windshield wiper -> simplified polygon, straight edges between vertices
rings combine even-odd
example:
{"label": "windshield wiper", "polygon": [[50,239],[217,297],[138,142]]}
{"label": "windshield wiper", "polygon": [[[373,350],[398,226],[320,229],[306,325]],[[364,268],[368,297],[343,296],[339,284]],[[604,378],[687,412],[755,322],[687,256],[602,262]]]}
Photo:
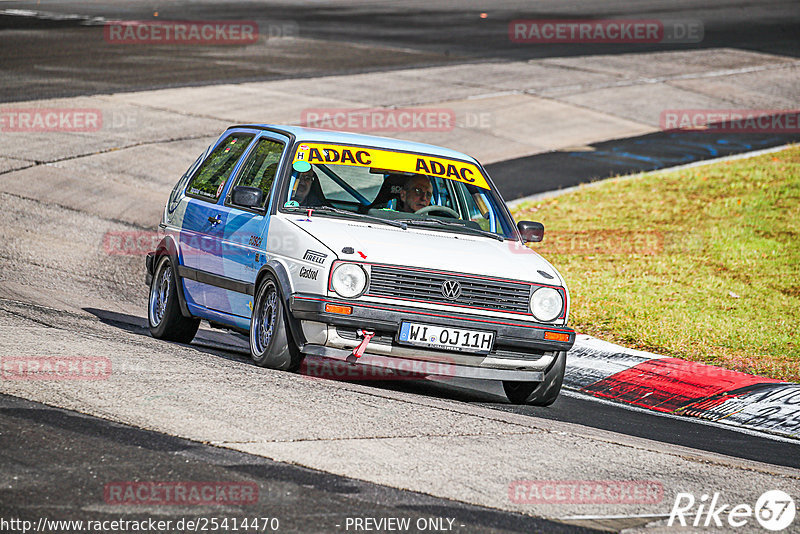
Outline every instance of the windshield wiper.
{"label": "windshield wiper", "polygon": [[473,228],[464,224],[447,222],[439,219],[401,219],[405,222],[412,225],[429,226],[432,224],[441,225],[452,228],[463,230],[488,237],[490,237],[503,242],[505,238],[492,232],[481,229]]}
{"label": "windshield wiper", "polygon": [[374,222],[381,223],[407,230],[407,223],[386,219],[365,214],[361,214],[329,206],[319,206],[317,207],[290,207],[284,209],[305,212],[311,212],[318,211],[334,213],[349,216],[356,218],[362,218]]}

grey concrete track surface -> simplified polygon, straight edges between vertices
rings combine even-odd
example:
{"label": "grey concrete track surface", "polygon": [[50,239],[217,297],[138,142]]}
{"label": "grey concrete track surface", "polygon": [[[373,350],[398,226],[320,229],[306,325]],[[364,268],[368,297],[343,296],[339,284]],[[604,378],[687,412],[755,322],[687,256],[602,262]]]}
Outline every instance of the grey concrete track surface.
{"label": "grey concrete track surface", "polygon": [[[261,369],[244,362],[243,350],[232,350],[230,338],[204,329],[191,347],[159,342],[129,322],[114,322],[115,315],[144,317],[143,257],[171,186],[200,152],[231,122],[300,122],[304,109],[324,107],[439,107],[453,110],[461,124],[442,132],[390,132],[395,136],[461,148],[487,163],[655,132],[664,108],[797,108],[798,63],[779,28],[797,23],[789,4],[775,2],[740,13],[733,4],[719,6],[744,32],[746,50],[725,45],[663,50],[592,49],[590,57],[567,53],[533,60],[513,55],[468,55],[473,36],[464,33],[458,53],[484,62],[397,69],[450,61],[455,55],[433,42],[396,53],[396,45],[421,42],[422,29],[408,36],[390,21],[368,13],[393,8],[364,3],[331,8],[331,21],[375,20],[391,46],[374,47],[360,34],[337,50],[310,35],[302,42],[274,42],[251,52],[282,56],[323,50],[349,57],[375,56],[366,73],[322,77],[324,61],[305,70],[293,67],[280,75],[306,78],[132,92],[136,79],[101,87],[95,82],[111,78],[106,70],[81,72],[67,59],[55,66],[42,54],[0,64],[22,69],[3,79],[10,107],[89,108],[103,112],[103,128],[81,133],[3,131],[0,140],[0,243],[0,356],[81,356],[110,358],[113,373],[106,381],[0,381],[0,392],[55,405],[115,421],[367,481],[494,508],[554,518],[582,515],[667,514],[677,491],[722,491],[727,502],[753,503],[765,489],[781,488],[795,496],[800,488],[800,471],[678,447],[591,428],[401,391],[326,381]],[[508,499],[509,483],[519,479],[656,480],[664,486],[664,500],[654,504],[521,504]],[[217,51],[206,57],[169,56],[190,63],[186,72],[199,72],[205,64],[229,64]],[[0,30],[1,39],[36,38],[50,29]],[[744,25],[748,16],[776,30],[771,33],[753,32]],[[67,92],[84,96],[27,102],[21,100]],[[74,3],[44,3],[39,9],[68,10]],[[687,10],[669,13],[688,17],[704,10],[686,2]],[[145,65],[158,53],[147,51],[130,60]],[[631,15],[604,3],[608,16]],[[429,18],[436,31],[449,17]],[[525,13],[520,4],[509,4],[507,13]],[[147,88],[164,83],[154,78],[141,80]],[[120,89],[125,93],[90,96],[99,91]],[[104,17],[129,4],[113,3]],[[361,58],[337,72],[359,68]],[[645,7],[656,12],[662,4],[649,2]],[[486,116],[489,123],[468,122]],[[132,10],[129,18],[145,16]]]}

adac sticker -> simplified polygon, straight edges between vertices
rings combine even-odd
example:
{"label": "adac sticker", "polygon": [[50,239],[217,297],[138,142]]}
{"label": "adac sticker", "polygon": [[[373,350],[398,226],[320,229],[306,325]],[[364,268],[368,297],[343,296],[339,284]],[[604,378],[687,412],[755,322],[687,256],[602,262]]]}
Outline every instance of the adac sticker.
{"label": "adac sticker", "polygon": [[342,145],[311,143],[307,143],[308,151],[298,151],[295,157],[295,161],[304,160],[310,163],[348,165],[366,167],[373,167],[403,172],[424,174],[453,180],[474,185],[484,189],[490,189],[483,175],[475,164],[447,158],[377,149]]}

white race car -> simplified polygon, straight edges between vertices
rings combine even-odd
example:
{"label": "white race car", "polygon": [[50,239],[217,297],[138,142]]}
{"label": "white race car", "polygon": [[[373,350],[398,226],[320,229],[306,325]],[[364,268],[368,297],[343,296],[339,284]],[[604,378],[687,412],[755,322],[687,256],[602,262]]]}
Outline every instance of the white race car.
{"label": "white race car", "polygon": [[575,332],[567,326],[569,295],[559,271],[524,244],[543,239],[543,225],[526,221],[516,224],[486,172],[475,159],[449,149],[399,140],[289,126],[247,125],[228,128],[175,185],[159,225],[164,238],[147,259],[150,328],[154,337],[187,342],[193,338],[201,318],[216,326],[248,333],[252,358],[258,365],[295,371],[307,354],[368,366],[430,374],[500,380],[511,402],[546,405],[556,401],[564,375],[566,352],[574,344]]}

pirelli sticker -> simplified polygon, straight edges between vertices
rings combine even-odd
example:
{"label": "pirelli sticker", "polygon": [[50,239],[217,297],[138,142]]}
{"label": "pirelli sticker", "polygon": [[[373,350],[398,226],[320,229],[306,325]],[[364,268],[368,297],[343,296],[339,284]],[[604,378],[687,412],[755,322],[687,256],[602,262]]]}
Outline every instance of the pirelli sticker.
{"label": "pirelli sticker", "polygon": [[471,163],[439,157],[377,149],[342,145],[308,143],[304,143],[299,146],[294,161],[306,161],[311,164],[326,164],[347,165],[378,168],[393,171],[424,174],[453,180],[471,184],[484,189],[489,189],[487,182],[477,166]]}

